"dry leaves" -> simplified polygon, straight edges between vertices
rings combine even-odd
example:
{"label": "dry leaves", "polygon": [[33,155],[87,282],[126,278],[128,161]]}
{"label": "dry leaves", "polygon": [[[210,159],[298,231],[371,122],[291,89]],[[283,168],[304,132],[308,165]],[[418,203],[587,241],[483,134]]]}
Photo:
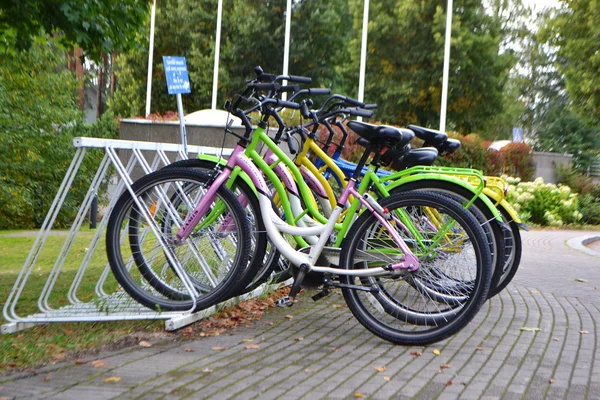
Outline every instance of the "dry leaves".
{"label": "dry leaves", "polygon": [[452,385],[452,381],[448,380],[450,381],[447,381],[445,385],[447,386],[451,386]]}
{"label": "dry leaves", "polygon": [[118,382],[121,380],[121,377],[113,376],[111,377],[106,378],[103,380],[105,383]]}
{"label": "dry leaves", "polygon": [[44,381],[48,381],[52,380],[52,377],[51,376],[47,376],[42,379]]}
{"label": "dry leaves", "polygon": [[552,341],[558,341],[561,340],[557,337],[554,337],[553,336]]}
{"label": "dry leaves", "polygon": [[298,341],[302,341],[305,339],[302,337],[296,337],[295,340]]}
{"label": "dry leaves", "polygon": [[416,357],[421,356],[422,354],[422,352],[416,351],[412,351],[410,354],[411,356]]}
{"label": "dry leaves", "polygon": [[443,371],[443,369],[447,369],[451,368],[451,365],[449,364],[441,364],[440,367]]}
{"label": "dry leaves", "polygon": [[87,361],[82,359],[77,359],[76,361],[75,359],[75,364],[80,365],[88,364],[87,363]]}
{"label": "dry leaves", "polygon": [[217,351],[227,350],[228,349],[227,347],[219,346],[214,346],[213,345],[212,350]]}
{"label": "dry leaves", "polygon": [[340,350],[340,348],[335,348],[330,351],[335,352],[341,351]]}
{"label": "dry leaves", "polygon": [[382,378],[386,381],[390,381],[392,379],[388,376],[385,376]]}
{"label": "dry leaves", "polygon": [[194,350],[192,348],[188,347],[187,347],[183,350],[186,352],[194,352]]}
{"label": "dry leaves", "polygon": [[590,332],[586,330],[582,330],[578,332],[581,334],[587,334]]}
{"label": "dry leaves", "polygon": [[91,362],[91,364],[94,368],[98,368],[102,367],[107,366],[107,362],[103,360],[95,360]]}
{"label": "dry leaves", "polygon": [[576,282],[579,282],[584,283],[589,281],[586,279],[581,278],[577,278],[573,280]]}
{"label": "dry leaves", "polygon": [[248,342],[252,342],[255,340],[251,338],[246,338],[242,340],[244,341],[242,342],[250,343]]}
{"label": "dry leaves", "polygon": [[550,378],[552,379],[549,379],[549,383],[551,384],[554,383],[555,379],[554,378]]}
{"label": "dry leaves", "polygon": [[386,366],[383,366],[379,367],[372,367],[378,372],[382,372],[386,371]]}
{"label": "dry leaves", "polygon": [[534,327],[521,327],[520,329],[521,331],[532,332],[536,332],[540,331],[540,328]]}
{"label": "dry leaves", "polygon": [[206,373],[210,373],[214,371],[213,370],[207,367],[203,369],[202,368],[202,372]]}
{"label": "dry leaves", "polygon": [[436,349],[435,349],[431,352],[434,354],[438,356],[441,354],[440,350]]}
{"label": "dry leaves", "polygon": [[333,308],[338,309],[342,308],[346,305],[337,304],[335,304],[334,303]]}
{"label": "dry leaves", "polygon": [[270,326],[274,326],[274,323],[272,322],[265,322],[266,325]]}
{"label": "dry leaves", "polygon": [[152,344],[149,342],[144,340],[139,342],[139,346],[142,347],[147,348],[152,347]]}
{"label": "dry leaves", "polygon": [[304,370],[305,373],[309,373],[313,371],[312,370],[308,368]]}
{"label": "dry leaves", "polygon": [[259,344],[250,344],[246,346],[245,345],[245,349],[258,349],[260,347]]}
{"label": "dry leaves", "polygon": [[357,398],[363,398],[364,396],[363,394],[359,392],[355,392],[354,397]]}
{"label": "dry leaves", "polygon": [[286,315],[285,318],[289,320],[293,320],[294,318],[294,316],[292,315]]}

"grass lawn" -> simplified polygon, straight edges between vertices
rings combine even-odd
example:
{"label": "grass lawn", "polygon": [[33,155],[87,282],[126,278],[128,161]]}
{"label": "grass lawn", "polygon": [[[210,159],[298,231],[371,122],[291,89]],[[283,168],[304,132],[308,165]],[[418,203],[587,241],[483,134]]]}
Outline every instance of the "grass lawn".
{"label": "grass lawn", "polygon": [[[112,347],[131,343],[143,337],[154,336],[155,333],[164,331],[164,321],[121,321],[98,323],[53,323],[11,334],[3,335],[0,346],[0,374],[11,369],[21,369],[59,361],[76,355],[80,353],[93,351],[107,346]],[[0,239],[0,307],[4,307],[10,292],[37,236],[37,232],[13,231],[1,231]],[[18,315],[23,316],[38,312],[37,301],[66,238],[67,232],[55,231],[48,238],[40,254],[35,266],[20,298],[16,310]],[[95,232],[91,230],[82,230],[75,241],[54,289],[49,299],[50,304],[54,309],[67,304],[66,294]],[[102,236],[77,295],[81,301],[91,300],[97,279],[106,264],[104,241]],[[116,288],[116,283],[110,274],[105,287]],[[1,324],[7,322],[0,317]]]}

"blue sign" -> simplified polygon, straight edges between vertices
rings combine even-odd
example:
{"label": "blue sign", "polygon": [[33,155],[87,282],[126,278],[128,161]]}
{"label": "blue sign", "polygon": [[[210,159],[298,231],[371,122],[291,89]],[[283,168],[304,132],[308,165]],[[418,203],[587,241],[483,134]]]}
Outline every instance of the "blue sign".
{"label": "blue sign", "polygon": [[169,94],[176,94],[191,93],[191,89],[190,85],[185,57],[181,57],[163,56],[163,61],[167,84]]}

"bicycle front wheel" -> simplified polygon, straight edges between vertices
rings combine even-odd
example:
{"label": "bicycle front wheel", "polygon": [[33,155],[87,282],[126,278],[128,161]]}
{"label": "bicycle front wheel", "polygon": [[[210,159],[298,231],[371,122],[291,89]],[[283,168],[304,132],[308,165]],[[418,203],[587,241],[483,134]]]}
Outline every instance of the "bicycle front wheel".
{"label": "bicycle front wheel", "polygon": [[[436,342],[454,334],[464,327],[476,314],[487,298],[492,272],[492,261],[487,239],[477,220],[458,203],[438,194],[420,191],[396,193],[380,202],[391,214],[390,227],[396,231],[419,261],[419,269],[415,272],[394,273],[381,277],[342,277],[342,282],[370,290],[343,289],[344,297],[350,309],[359,322],[374,334],[393,343],[407,345],[424,345]],[[340,267],[347,269],[365,269],[399,263],[404,259],[404,255],[392,237],[391,232],[371,213],[363,213],[352,226],[342,247]],[[431,291],[445,295],[431,296]],[[432,214],[437,219],[435,225],[431,220]]]}
{"label": "bicycle front wheel", "polygon": [[238,282],[250,259],[250,230],[244,211],[233,193],[225,187],[219,188],[208,210],[185,241],[178,241],[175,235],[189,214],[206,193],[209,176],[197,171],[173,168],[157,171],[142,178],[132,185],[135,198],[127,191],[122,194],[110,216],[107,232],[107,252],[111,268],[118,282],[129,295],[142,304],[155,310],[170,311],[199,310],[207,308],[231,296],[239,289]]}

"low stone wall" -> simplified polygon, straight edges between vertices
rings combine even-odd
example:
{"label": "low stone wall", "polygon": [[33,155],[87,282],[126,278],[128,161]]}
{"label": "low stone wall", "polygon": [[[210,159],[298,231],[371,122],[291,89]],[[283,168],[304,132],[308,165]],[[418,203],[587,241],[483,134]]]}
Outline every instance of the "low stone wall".
{"label": "low stone wall", "polygon": [[569,166],[572,160],[572,156],[557,153],[541,152],[533,152],[534,160],[536,168],[535,177],[542,177],[546,183],[556,183],[556,174],[555,176],[556,165]]}

